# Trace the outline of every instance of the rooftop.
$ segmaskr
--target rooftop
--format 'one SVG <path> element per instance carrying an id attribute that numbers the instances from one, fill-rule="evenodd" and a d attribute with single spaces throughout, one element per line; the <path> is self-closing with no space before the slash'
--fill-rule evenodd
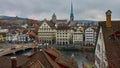
<path id="1" fill-rule="evenodd" d="M 33 54 L 29 56 L 14 56 L 16 57 L 17 67 L 15 68 L 78 68 L 76 60 L 73 65 L 73 61 L 72 63 L 71 59 L 68 59 L 63 56 L 58 50 L 52 47 L 45 47 L 40 50 L 41 51 L 36 52 Z M 1 56 L 0 59 L 0 68 L 11 68 L 12 63 L 11 60 L 11 56 Z M 4 60 L 4 64 L 3 62 Z"/>
<path id="2" fill-rule="evenodd" d="M 100 24 L 98 25 L 102 26 L 103 35 L 105 44 L 105 47 L 107 59 L 109 68 L 120 68 L 120 64 L 119 66 L 120 62 L 120 21 L 111 21 L 112 27 L 108 28 L 107 28 L 105 23 L 107 22 L 103 21 L 102 21 L 98 23 Z"/>

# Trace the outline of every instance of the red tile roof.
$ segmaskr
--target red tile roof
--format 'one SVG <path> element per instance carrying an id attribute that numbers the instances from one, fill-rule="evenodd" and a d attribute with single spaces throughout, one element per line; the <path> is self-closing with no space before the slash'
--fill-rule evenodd
<path id="1" fill-rule="evenodd" d="M 40 65 L 46 68 L 53 68 L 51 64 L 50 64 L 48 60 L 44 54 L 43 51 L 39 51 L 41 52 L 38 52 L 33 55 L 31 56 L 33 57 L 31 57 L 29 62 L 23 65 L 23 68 L 25 67 L 26 68 L 30 68 L 32 66 L 34 66 L 32 65 L 36 62 L 39 62 L 39 66 Z"/>
<path id="2" fill-rule="evenodd" d="M 72 28 L 66 24 L 62 23 L 64 24 L 60 24 L 57 26 L 57 30 L 68 30 Z"/>
<path id="3" fill-rule="evenodd" d="M 72 61 L 70 59 L 65 58 L 57 49 L 54 48 L 47 48 L 47 49 L 44 49 L 44 51 L 49 55 L 49 57 L 53 58 L 53 61 L 56 62 L 57 64 L 59 64 L 60 67 L 64 66 L 65 68 L 77 68 L 77 62 L 75 62 L 75 65 L 74 64 L 72 64 Z M 54 58 L 53 57 L 54 57 Z"/>
<path id="4" fill-rule="evenodd" d="M 1 57 L 0 58 L 0 68 L 11 68 L 11 58 L 10 57 L 12 56 L 3 56 Z M 27 57 L 28 56 L 16 56 L 17 58 L 17 67 L 19 67 L 24 64 L 29 60 Z"/>
<path id="5" fill-rule="evenodd" d="M 46 47 L 47 48 L 42 48 L 42 50 L 35 53 L 29 56 L 19 56 L 15 57 L 17 58 L 17 68 L 45 68 L 43 67 L 48 68 L 78 68 L 76 61 L 75 64 L 72 64 L 71 60 L 69 60 L 64 57 L 63 56 L 59 51 L 54 48 Z M 0 68 L 11 68 L 11 63 L 10 56 L 4 56 L 0 57 Z M 4 64 L 3 62 L 4 60 Z"/>
<path id="6" fill-rule="evenodd" d="M 63 19 L 65 20 L 57 20 L 57 23 L 66 23 L 67 25 L 67 19 Z"/>
<path id="7" fill-rule="evenodd" d="M 116 31 L 120 31 L 120 21 L 113 21 L 111 22 L 112 26 L 111 28 L 106 28 L 106 24 L 104 23 L 106 23 L 104 20 L 103 22 L 99 22 L 99 25 L 102 26 L 103 35 L 105 44 L 105 47 L 107 59 L 109 68 L 120 68 L 120 38 L 119 37 L 115 35 Z"/>
<path id="8" fill-rule="evenodd" d="M 50 26 L 50 27 L 54 29 L 55 27 L 55 23 L 51 22 L 53 21 L 44 20 L 39 22 L 39 26 L 43 25 L 41 24 L 45 22 Z"/>

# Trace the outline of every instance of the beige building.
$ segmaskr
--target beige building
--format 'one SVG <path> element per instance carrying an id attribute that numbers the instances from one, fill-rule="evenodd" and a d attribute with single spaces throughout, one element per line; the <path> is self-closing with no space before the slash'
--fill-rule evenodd
<path id="1" fill-rule="evenodd" d="M 73 37 L 73 44 L 76 45 L 83 45 L 83 34 L 84 32 L 83 27 L 79 26 L 78 28 L 77 26 L 75 30 L 74 28 Z"/>
<path id="2" fill-rule="evenodd" d="M 85 29 L 85 45 L 95 45 L 96 37 L 96 30 L 92 27 L 87 27 L 89 28 Z"/>
<path id="3" fill-rule="evenodd" d="M 72 37 L 71 32 L 72 34 L 72 29 L 68 26 L 66 25 L 68 24 L 63 24 L 65 25 L 60 25 L 57 27 L 56 38 L 56 44 L 61 45 L 68 45 L 72 42 L 70 41 Z"/>
<path id="4" fill-rule="evenodd" d="M 0 42 L 4 42 L 4 38 L 3 35 L 0 34 Z"/>
<path id="5" fill-rule="evenodd" d="M 58 20 L 55 13 L 53 13 L 52 18 L 50 21 L 46 20 L 40 22 L 39 24 L 38 37 L 39 35 L 38 39 L 39 37 L 39 42 L 42 43 L 47 43 L 52 44 L 63 45 L 78 44 L 82 44 L 83 42 L 83 28 L 79 27 L 78 26 L 76 24 L 75 26 L 74 20 L 73 7 L 71 3 L 71 10 L 70 17 L 70 21 L 65 20 L 67 19 L 59 20 Z M 75 28 L 77 26 L 77 30 L 74 30 L 74 26 Z"/>
<path id="6" fill-rule="evenodd" d="M 38 33 L 39 42 L 41 43 L 45 43 L 54 44 L 55 40 L 55 34 L 56 30 L 54 25 L 55 24 L 49 21 L 45 20 L 43 21 L 41 21 L 40 24 L 39 28 Z"/>

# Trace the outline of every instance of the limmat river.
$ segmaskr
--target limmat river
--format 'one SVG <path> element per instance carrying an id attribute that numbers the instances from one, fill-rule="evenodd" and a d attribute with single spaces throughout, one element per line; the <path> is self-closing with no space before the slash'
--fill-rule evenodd
<path id="1" fill-rule="evenodd" d="M 77 61 L 78 65 L 79 68 L 82 68 L 82 64 L 85 63 L 83 64 L 94 63 L 94 53 L 92 52 L 84 52 L 84 53 L 80 51 L 61 51 L 61 52 L 65 57 L 70 58 L 71 58 L 72 53 L 74 53 L 75 59 Z"/>
<path id="2" fill-rule="evenodd" d="M 73 52 L 74 54 L 76 62 L 77 60 L 78 66 L 80 68 L 82 68 L 82 64 L 85 63 L 94 63 L 94 53 L 92 52 L 84 52 L 72 50 L 73 51 L 68 50 L 70 51 L 61 51 L 61 52 L 65 57 L 70 59 Z M 17 55 L 31 55 L 33 52 L 32 48 L 31 50 L 29 50 L 22 52 L 17 53 Z"/>

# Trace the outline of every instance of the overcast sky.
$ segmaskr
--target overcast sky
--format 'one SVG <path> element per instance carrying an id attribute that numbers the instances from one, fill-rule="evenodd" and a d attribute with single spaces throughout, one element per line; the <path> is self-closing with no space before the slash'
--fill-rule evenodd
<path id="1" fill-rule="evenodd" d="M 70 8 L 71 0 L 0 0 L 0 15 L 15 16 L 27 18 L 31 18 L 39 20 L 43 20 L 45 18 L 49 20 L 50 19 L 51 19 L 52 14 L 55 13 L 56 13 L 57 17 L 57 19 L 68 19 L 69 21 L 70 12 Z M 105 13 L 109 8 L 112 12 L 112 19 L 120 19 L 120 0 L 72 0 L 73 4 L 74 12 L 74 16 L 76 20 L 105 20 Z"/>

